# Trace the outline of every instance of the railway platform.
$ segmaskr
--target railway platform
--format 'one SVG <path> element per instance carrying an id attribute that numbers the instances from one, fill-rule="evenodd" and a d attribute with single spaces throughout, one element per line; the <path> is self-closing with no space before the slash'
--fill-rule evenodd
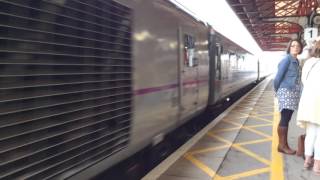
<path id="1" fill-rule="evenodd" d="M 277 110 L 277 103 L 272 90 L 272 78 L 267 78 L 204 128 L 202 130 L 144 177 L 143 180 L 151 180 L 155 179 L 162 180 L 222 180 L 239 179 L 262 180 L 305 180 L 303 179 L 313 180 L 320 179 L 320 177 L 315 175 L 311 171 L 303 169 L 303 158 L 293 155 L 285 155 L 277 152 L 278 139 L 276 130 L 279 119 L 279 114 Z M 303 133 L 303 130 L 296 126 L 296 121 L 294 117 L 290 123 L 288 138 L 289 143 L 291 147 L 296 149 L 298 136 Z"/>

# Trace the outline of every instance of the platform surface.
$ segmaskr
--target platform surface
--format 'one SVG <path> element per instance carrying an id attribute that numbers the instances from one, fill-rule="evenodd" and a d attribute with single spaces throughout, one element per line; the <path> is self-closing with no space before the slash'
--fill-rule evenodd
<path id="1" fill-rule="evenodd" d="M 237 179 L 260 180 L 266 180 L 270 179 L 275 180 L 319 180 L 320 176 L 313 175 L 313 171 L 303 170 L 303 159 L 294 155 L 287 155 L 277 152 L 276 148 L 278 143 L 278 138 L 276 130 L 279 119 L 279 113 L 277 109 L 277 104 L 272 87 L 272 79 L 268 78 L 262 82 L 219 116 L 211 123 L 164 161 L 144 177 L 143 180 L 149 180 L 153 179 L 164 180 L 224 180 Z M 289 134 L 289 143 L 292 148 L 297 148 L 297 137 L 305 131 L 296 126 L 295 113 L 290 123 Z"/>

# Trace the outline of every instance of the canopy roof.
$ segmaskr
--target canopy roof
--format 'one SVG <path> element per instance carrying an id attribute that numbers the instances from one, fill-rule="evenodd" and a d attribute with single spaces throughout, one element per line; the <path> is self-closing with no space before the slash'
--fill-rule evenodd
<path id="1" fill-rule="evenodd" d="M 316 0 L 226 0 L 249 31 L 263 51 L 277 51 L 286 49 L 286 44 L 293 38 L 299 38 L 303 39 L 303 32 L 304 28 L 313 25 L 312 19 L 316 16 L 319 2 Z"/>

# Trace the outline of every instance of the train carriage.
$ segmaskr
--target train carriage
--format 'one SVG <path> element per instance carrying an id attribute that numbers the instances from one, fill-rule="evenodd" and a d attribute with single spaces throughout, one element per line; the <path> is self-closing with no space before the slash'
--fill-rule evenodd
<path id="1" fill-rule="evenodd" d="M 39 1 L 29 0 L 0 1 L 0 45 L 1 89 L 0 140 L 1 146 L 0 150 L 1 164 L 0 178 L 9 179 L 86 179 L 91 178 L 146 147 L 161 142 L 167 134 L 202 112 L 209 106 L 215 105 L 233 93 L 249 84 L 258 81 L 258 64 L 256 59 L 250 57 L 250 53 L 186 12 L 170 1 L 166 0 L 46 0 Z"/>

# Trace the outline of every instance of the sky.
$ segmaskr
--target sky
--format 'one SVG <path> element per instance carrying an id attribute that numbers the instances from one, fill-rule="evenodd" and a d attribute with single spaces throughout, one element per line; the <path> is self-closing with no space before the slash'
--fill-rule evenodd
<path id="1" fill-rule="evenodd" d="M 250 52 L 256 55 L 261 54 L 262 50 L 261 49 L 248 31 L 226 1 L 227 0 L 170 0 L 179 6 L 182 6 L 186 10 L 197 18 L 203 21 L 209 23 L 217 31 L 227 37 L 241 46 Z"/>

